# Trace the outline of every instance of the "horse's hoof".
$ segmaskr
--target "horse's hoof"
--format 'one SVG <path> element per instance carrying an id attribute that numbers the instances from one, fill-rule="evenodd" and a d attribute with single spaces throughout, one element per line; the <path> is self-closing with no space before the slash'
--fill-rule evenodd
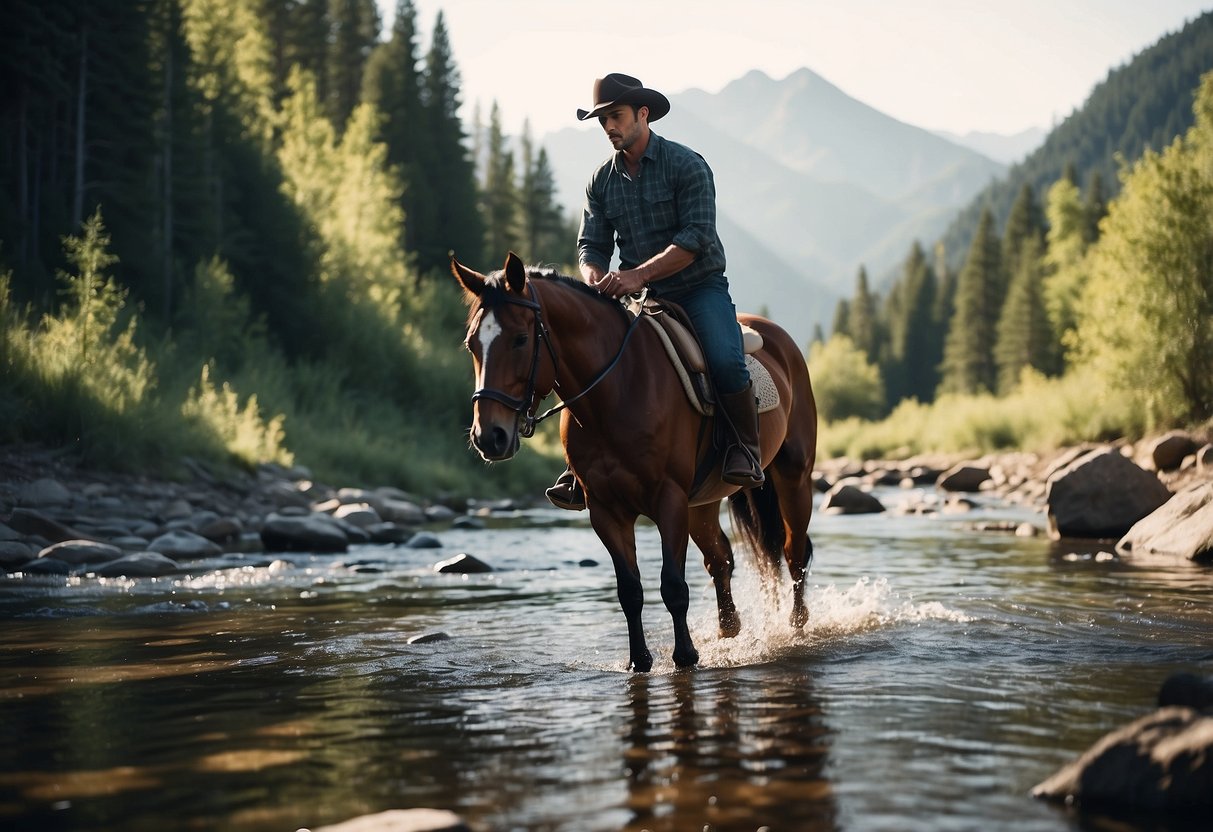
<path id="1" fill-rule="evenodd" d="M 640 656 L 631 658 L 629 669 L 634 672 L 645 673 L 649 672 L 652 667 L 652 656 L 647 651 Z"/>
<path id="2" fill-rule="evenodd" d="M 692 647 L 684 651 L 676 650 L 673 657 L 676 667 L 692 667 L 698 664 L 699 660 L 699 655 L 697 650 Z"/>
<path id="3" fill-rule="evenodd" d="M 790 621 L 791 625 L 797 629 L 803 629 L 808 622 L 809 616 L 807 609 L 803 608 L 798 608 L 793 610 Z"/>
<path id="4" fill-rule="evenodd" d="M 740 634 L 741 628 L 739 618 L 733 616 L 726 619 L 722 617 L 720 623 L 720 638 L 733 638 Z"/>

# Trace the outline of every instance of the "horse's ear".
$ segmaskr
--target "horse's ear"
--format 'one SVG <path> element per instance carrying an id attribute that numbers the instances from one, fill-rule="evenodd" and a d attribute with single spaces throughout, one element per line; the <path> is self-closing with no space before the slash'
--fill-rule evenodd
<path id="1" fill-rule="evenodd" d="M 484 290 L 485 276 L 461 264 L 452 254 L 450 262 L 452 273 L 464 289 L 466 296 L 480 296 Z"/>
<path id="2" fill-rule="evenodd" d="M 526 277 L 526 271 L 523 262 L 519 256 L 512 251 L 510 251 L 507 256 L 504 268 L 504 272 L 508 289 L 514 293 L 521 294 L 524 289 Z"/>

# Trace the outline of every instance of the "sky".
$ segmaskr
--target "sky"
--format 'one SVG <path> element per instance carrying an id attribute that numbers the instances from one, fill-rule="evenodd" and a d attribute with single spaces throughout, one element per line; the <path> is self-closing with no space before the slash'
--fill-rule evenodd
<path id="1" fill-rule="evenodd" d="M 629 3 L 592 3 L 585 0 L 416 0 L 420 53 L 428 49 L 434 18 L 442 10 L 462 84 L 465 120 L 470 120 L 477 102 L 485 121 L 494 102 L 498 103 L 505 132 L 517 135 L 526 121 L 535 136 L 576 124 L 575 109 L 588 106 L 594 78 L 622 71 L 669 95 L 695 88 L 714 93 L 755 68 L 778 80 L 805 66 L 864 103 L 913 126 L 962 134 L 973 131 L 1013 134 L 1034 127 L 1048 129 L 1068 116 L 1111 70 L 1213 6 L 1213 0 L 757 0 L 653 0 Z M 378 0 L 386 29 L 393 18 L 396 0 Z"/>

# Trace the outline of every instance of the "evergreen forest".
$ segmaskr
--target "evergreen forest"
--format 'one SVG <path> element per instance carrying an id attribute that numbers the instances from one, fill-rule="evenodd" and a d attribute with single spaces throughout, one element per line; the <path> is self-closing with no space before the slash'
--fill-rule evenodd
<path id="1" fill-rule="evenodd" d="M 541 456 L 487 470 L 466 447 L 470 364 L 460 350 L 465 311 L 449 275 L 449 254 L 484 269 L 511 248 L 533 262 L 568 264 L 576 230 L 556 203 L 548 156 L 530 138 L 503 135 L 497 108 L 468 129 L 460 119 L 460 75 L 441 11 L 423 45 L 412 0 L 399 0 L 391 30 L 383 33 L 375 0 L 11 0 L 0 12 L 0 442 L 35 442 L 74 453 L 87 464 L 171 472 L 187 457 L 244 464 L 300 462 L 337 481 L 393 484 L 432 493 L 521 488 L 551 464 Z"/>
<path id="2" fill-rule="evenodd" d="M 505 136 L 498 106 L 463 123 L 459 68 L 441 11 L 422 44 L 414 3 L 398 0 L 391 29 L 384 32 L 373 0 L 5 0 L 0 15 L 0 443 L 40 443 L 97 466 L 171 474 L 188 458 L 238 465 L 301 463 L 329 481 L 389 484 L 429 494 L 536 493 L 558 468 L 555 432 L 545 427 L 511 465 L 486 467 L 468 448 L 470 364 L 460 348 L 466 311 L 448 274 L 449 255 L 488 270 L 510 249 L 528 261 L 572 268 L 575 229 L 558 203 L 548 156 L 529 134 Z M 1213 14 L 1206 14 L 1113 72 L 1039 150 L 980 196 L 941 240 L 915 244 L 883 293 L 859 263 L 854 293 L 809 347 L 810 366 L 824 424 L 823 452 L 861 456 L 931 450 L 1047 446 L 1207 421 L 1213 414 L 1213 74 Z"/>

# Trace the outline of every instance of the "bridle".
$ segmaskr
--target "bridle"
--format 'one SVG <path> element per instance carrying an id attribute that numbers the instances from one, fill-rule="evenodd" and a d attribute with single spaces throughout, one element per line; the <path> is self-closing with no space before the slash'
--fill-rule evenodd
<path id="1" fill-rule="evenodd" d="M 518 431 L 521 438 L 531 438 L 538 424 L 569 406 L 587 394 L 605 378 L 617 365 L 641 317 L 637 314 L 630 323 L 615 357 L 581 392 L 540 415 L 535 414 L 543 397 L 536 397 L 536 382 L 540 360 L 540 343 L 545 345 L 553 365 L 553 387 L 559 389 L 559 380 L 555 377 L 559 364 L 549 331 L 544 321 L 542 308 L 537 300 L 533 285 L 527 281 L 528 298 L 523 298 L 506 293 L 504 302 L 533 310 L 534 315 L 532 359 L 525 391 L 521 398 L 511 396 L 501 390 L 485 387 L 476 390 L 471 397 L 473 404 L 482 398 L 495 401 L 515 412 L 519 424 Z"/>

